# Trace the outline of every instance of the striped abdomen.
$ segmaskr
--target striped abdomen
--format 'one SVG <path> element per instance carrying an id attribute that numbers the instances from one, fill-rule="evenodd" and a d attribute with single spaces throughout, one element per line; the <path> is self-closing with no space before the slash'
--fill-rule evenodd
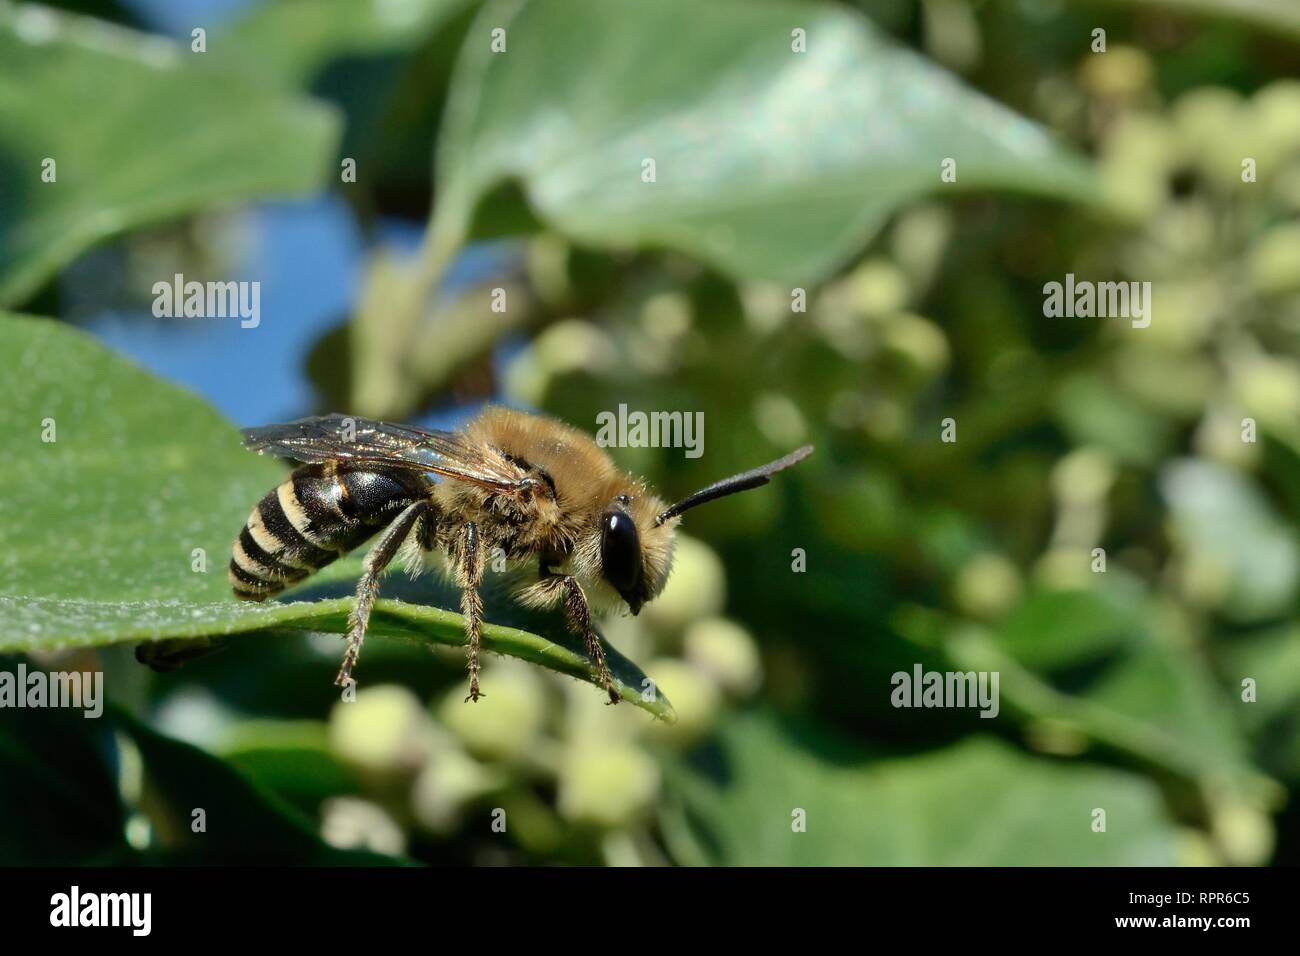
<path id="1" fill-rule="evenodd" d="M 345 470 L 329 465 L 302 465 L 256 505 L 235 543 L 228 575 L 237 598 L 260 601 L 303 579 L 364 542 L 424 493 L 418 476 L 398 470 Z"/>

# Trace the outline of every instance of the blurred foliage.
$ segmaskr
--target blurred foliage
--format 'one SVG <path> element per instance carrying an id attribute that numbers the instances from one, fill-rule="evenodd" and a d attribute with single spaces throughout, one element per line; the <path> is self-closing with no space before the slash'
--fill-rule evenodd
<path id="1" fill-rule="evenodd" d="M 172 763 L 199 753 L 140 743 L 142 723 L 195 745 L 278 815 L 294 859 L 323 860 L 299 842 L 304 818 L 328 844 L 418 862 L 652 864 L 1251 864 L 1300 862 L 1300 632 L 1295 512 L 1300 500 L 1300 84 L 1294 78 L 1296 26 L 1287 4 L 927 2 L 585 4 L 578 22 L 559 4 L 379 3 L 314 5 L 311 31 L 298 30 L 301 3 L 254 8 L 210 64 L 289 102 L 329 101 L 344 119 L 342 156 L 368 154 L 357 183 L 337 186 L 367 227 L 392 214 L 431 220 L 413 256 L 374 241 L 351 323 L 319 341 L 309 362 L 325 405 L 406 418 L 491 395 L 593 428 L 595 412 L 619 407 L 705 411 L 707 453 L 700 463 L 665 449 L 615 449 L 615 458 L 672 497 L 809 441 L 819 452 L 766 490 L 691 513 L 670 588 L 638 617 L 608 619 L 604 633 L 666 692 L 679 718 L 672 726 L 513 658 L 488 661 L 485 701 L 465 708 L 459 656 L 375 639 L 358 701 L 323 709 L 337 644 L 290 634 L 243 640 L 168 677 L 143 674 L 122 648 L 93 649 L 123 714 L 116 743 L 89 721 L 24 721 L 0 736 L 0 761 L 40 785 L 40 806 L 10 810 L 36 822 L 0 844 L 12 858 L 102 860 L 124 852 L 184 851 L 135 777 L 178 788 Z M 1153 322 L 1043 317 L 1043 285 L 1066 276 L 1153 283 Z M 1001 712 L 891 707 L 891 675 L 915 668 L 999 672 Z M 265 463 L 214 458 L 213 490 L 202 503 L 225 536 L 272 478 Z M 459 286 L 446 276 L 464 242 L 505 236 L 517 253 L 513 269 Z M 48 115 L 15 153 L 13 95 L 0 98 L 0 166 L 23 198 L 44 188 L 3 164 L 41 155 Z M 90 580 L 119 530 L 42 559 Z M 74 788 L 105 797 L 72 837 L 54 823 L 78 801 Z M 349 564 L 312 596 L 320 620 L 338 616 Z M 22 203 L 0 214 L 0 248 L 26 234 Z M 123 136 L 106 162 L 131 170 L 143 143 Z M 445 608 L 448 596 L 386 581 L 386 591 Z M 942 191 L 938 162 L 959 158 L 960 195 Z M 106 188 L 85 193 L 82 218 L 118 201 Z M 67 521 L 105 514 L 88 489 Z M 11 633 L 33 613 L 11 601 L 0 620 Z M 655 187 L 639 189 L 643 154 L 659 157 Z M 809 30 L 806 60 L 787 54 L 793 27 Z M 508 24 L 508 54 L 492 56 L 490 29 Z M 193 110 L 220 144 L 219 114 Z M 125 615 L 116 637 L 139 636 L 140 618 Z M 956 421 L 957 442 L 940 441 L 943 419 Z M 0 92 L 20 88 L 4 59 Z M 1107 832 L 1091 831 L 1094 809 L 1107 810 Z M 507 290 L 507 312 L 490 309 L 496 288 Z M 489 618 L 516 624 L 504 599 Z M 9 297 L 31 303 L 33 279 Z"/>

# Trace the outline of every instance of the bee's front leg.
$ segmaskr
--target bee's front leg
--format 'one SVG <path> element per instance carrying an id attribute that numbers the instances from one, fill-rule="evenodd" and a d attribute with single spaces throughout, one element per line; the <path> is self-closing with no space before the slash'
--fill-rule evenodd
<path id="1" fill-rule="evenodd" d="M 618 704 L 621 698 L 612 678 L 600 640 L 592 627 L 589 606 L 583 590 L 577 579 L 571 575 L 561 575 L 558 580 L 563 590 L 565 612 L 572 630 L 584 639 L 589 658 L 597 670 L 597 674 L 609 697 L 608 704 Z"/>
<path id="2" fill-rule="evenodd" d="M 466 701 L 478 701 L 483 695 L 479 688 L 481 626 L 483 614 L 483 603 L 478 590 L 484 574 L 484 563 L 481 541 L 477 525 L 473 522 L 467 522 L 456 536 L 452 544 L 452 556 L 456 583 L 462 590 L 462 613 L 465 619 L 470 687 Z"/>

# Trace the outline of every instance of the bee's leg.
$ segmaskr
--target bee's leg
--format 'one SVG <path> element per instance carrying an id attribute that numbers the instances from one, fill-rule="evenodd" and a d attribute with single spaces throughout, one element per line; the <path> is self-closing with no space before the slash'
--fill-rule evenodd
<path id="1" fill-rule="evenodd" d="M 614 684 L 600 640 L 592 627 L 588 602 L 578 580 L 573 575 L 560 575 L 556 577 L 563 590 L 564 608 L 571 629 L 585 641 L 589 658 L 597 670 L 597 674 L 608 695 L 610 704 L 617 704 L 621 700 L 620 695 Z"/>
<path id="2" fill-rule="evenodd" d="M 455 581 L 463 591 L 461 601 L 467 637 L 468 668 L 470 677 L 470 688 L 466 701 L 476 701 L 483 696 L 479 688 L 481 626 L 483 614 L 483 604 L 478 589 L 484 575 L 484 562 L 477 524 L 467 521 L 455 539 L 453 557 Z"/>
<path id="3" fill-rule="evenodd" d="M 426 500 L 420 500 L 406 507 L 388 527 L 364 560 L 364 572 L 357 586 L 355 607 L 349 618 L 345 656 L 334 684 L 345 687 L 351 679 L 352 670 L 356 664 L 366 632 L 371 611 L 378 592 L 380 576 L 398 552 L 407 537 L 429 510 L 431 504 Z"/>

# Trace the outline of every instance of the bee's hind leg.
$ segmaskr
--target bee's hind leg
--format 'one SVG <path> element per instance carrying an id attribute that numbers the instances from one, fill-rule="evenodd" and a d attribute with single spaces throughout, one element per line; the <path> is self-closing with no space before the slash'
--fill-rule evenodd
<path id="1" fill-rule="evenodd" d="M 474 522 L 467 522 L 456 537 L 452 546 L 452 556 L 456 583 L 462 590 L 462 613 L 465 620 L 470 688 L 466 701 L 478 701 L 483 695 L 479 688 L 481 626 L 483 614 L 483 602 L 478 590 L 484 574 L 484 561 L 481 541 L 477 526 Z"/>
<path id="2" fill-rule="evenodd" d="M 372 608 L 378 593 L 380 576 L 398 553 L 410 533 L 430 511 L 429 500 L 420 500 L 406 507 L 388 527 L 364 560 L 364 572 L 357 586 L 355 607 L 349 618 L 346 650 L 340 670 L 335 680 L 337 686 L 346 686 L 352 679 L 352 671 L 356 664 L 366 632 Z"/>

